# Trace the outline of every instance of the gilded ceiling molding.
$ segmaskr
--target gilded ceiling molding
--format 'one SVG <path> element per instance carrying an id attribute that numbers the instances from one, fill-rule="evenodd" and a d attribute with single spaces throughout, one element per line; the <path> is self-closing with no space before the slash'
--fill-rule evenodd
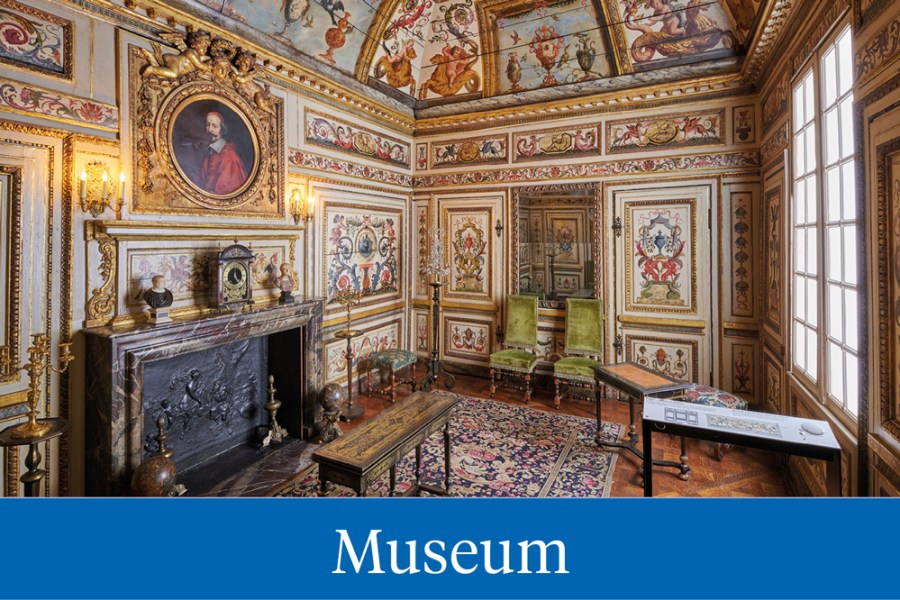
<path id="1" fill-rule="evenodd" d="M 288 149 L 288 163 L 293 167 L 308 168 L 324 172 L 333 176 L 337 174 L 370 181 L 374 180 L 387 184 L 391 184 L 408 188 L 413 185 L 413 179 L 411 175 L 386 170 L 350 162 L 345 160 L 332 158 L 297 149 Z"/>
<path id="2" fill-rule="evenodd" d="M 748 46 L 747 57 L 743 69 L 743 74 L 748 81 L 757 82 L 763 69 L 772 58 L 774 50 L 783 32 L 795 5 L 795 0 L 771 0 L 763 7 L 763 13 L 759 20 L 762 26 L 757 28 L 754 37 Z"/>
<path id="3" fill-rule="evenodd" d="M 414 118 L 378 102 L 370 97 L 334 82 L 303 66 L 273 52 L 269 48 L 256 44 L 249 40 L 242 38 L 237 40 L 242 47 L 256 54 L 261 64 L 256 66 L 259 78 L 263 78 L 329 104 L 335 101 L 354 108 L 367 117 L 374 119 L 385 126 L 401 133 L 410 133 L 414 128 Z M 96 0 L 96 3 L 83 1 L 81 7 L 116 23 L 160 35 L 159 32 L 184 35 L 185 28 L 196 25 L 197 19 L 191 15 L 156 0 L 148 0 L 147 6 L 140 6 L 132 0 L 126 0 L 124 7 L 107 0 Z M 203 27 L 213 35 L 233 41 L 235 33 L 210 21 L 203 20 Z"/>
<path id="4" fill-rule="evenodd" d="M 369 68 L 377 51 L 384 32 L 388 25 L 390 19 L 401 0 L 385 0 L 380 3 L 369 27 L 368 32 L 359 53 L 355 69 L 354 77 L 362 83 L 366 83 L 369 75 Z"/>
<path id="5" fill-rule="evenodd" d="M 730 97 L 742 91 L 751 91 L 747 82 L 738 74 L 733 73 L 697 79 L 605 93 L 577 98 L 571 98 L 525 106 L 513 107 L 477 113 L 469 113 L 416 120 L 416 135 L 459 132 L 487 126 L 496 127 L 556 119 L 568 119 L 609 113 L 613 111 L 638 110 L 660 105 L 671 107 L 676 103 L 711 99 L 727 93 Z"/>
<path id="6" fill-rule="evenodd" d="M 850 8 L 850 0 L 833 0 L 825 11 L 817 15 L 815 29 L 806 32 L 802 45 L 791 53 L 792 74 L 796 74 L 822 42 L 832 28 Z"/>
<path id="7" fill-rule="evenodd" d="M 690 172 L 727 169 L 754 169 L 760 166 L 759 153 L 754 151 L 660 157 L 608 162 L 554 165 L 536 167 L 508 168 L 491 171 L 483 170 L 457 173 L 427 175 L 414 178 L 415 188 L 427 188 L 457 185 L 484 184 L 504 184 L 567 179 L 573 179 L 666 173 Z"/>

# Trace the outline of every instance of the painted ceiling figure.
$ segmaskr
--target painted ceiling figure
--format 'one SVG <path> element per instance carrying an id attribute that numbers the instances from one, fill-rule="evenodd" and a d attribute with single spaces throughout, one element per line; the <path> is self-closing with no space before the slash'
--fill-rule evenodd
<path id="1" fill-rule="evenodd" d="M 627 6 L 624 16 L 624 24 L 628 29 L 643 32 L 632 44 L 631 51 L 632 57 L 637 63 L 652 60 L 657 52 L 665 57 L 678 57 L 701 53 L 714 47 L 721 42 L 725 48 L 733 48 L 737 43 L 731 31 L 722 30 L 714 20 L 700 13 L 709 8 L 709 3 L 704 0 L 691 0 L 683 7 L 670 0 L 632 0 Z M 641 14 L 637 11 L 644 6 L 654 11 L 649 15 Z"/>
<path id="2" fill-rule="evenodd" d="M 385 77 L 389 85 L 394 88 L 399 89 L 408 85 L 410 95 L 414 95 L 416 83 L 412 73 L 412 67 L 411 60 L 416 58 L 417 54 L 413 48 L 414 40 L 409 37 L 400 49 L 395 41 L 389 49 L 386 43 L 382 42 L 386 55 L 381 57 L 375 64 L 373 68 L 375 79 Z"/>
<path id="3" fill-rule="evenodd" d="M 419 100 L 425 99 L 427 92 L 430 90 L 442 96 L 451 96 L 456 94 L 464 85 L 470 93 L 476 91 L 480 85 L 480 77 L 471 67 L 478 59 L 477 47 L 470 43 L 471 54 L 459 45 L 451 46 L 448 42 L 439 54 L 435 55 L 429 61 L 436 66 L 430 78 L 419 88 Z"/>

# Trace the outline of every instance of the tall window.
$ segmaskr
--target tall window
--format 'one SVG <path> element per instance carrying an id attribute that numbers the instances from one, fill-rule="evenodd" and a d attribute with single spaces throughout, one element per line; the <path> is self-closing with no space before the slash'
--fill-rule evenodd
<path id="1" fill-rule="evenodd" d="M 848 25 L 817 53 L 818 59 L 800 79 L 793 89 L 793 114 L 792 307 L 792 362 L 795 373 L 804 377 L 830 402 L 855 417 L 858 409 L 857 254 L 857 213 L 855 200 L 851 32 Z"/>

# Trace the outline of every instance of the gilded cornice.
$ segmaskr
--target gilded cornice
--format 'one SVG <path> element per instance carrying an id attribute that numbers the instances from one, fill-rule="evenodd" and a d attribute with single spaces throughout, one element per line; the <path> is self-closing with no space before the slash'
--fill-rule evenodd
<path id="1" fill-rule="evenodd" d="M 207 20 L 202 20 L 202 27 L 216 36 L 231 40 L 258 56 L 262 64 L 257 66 L 260 77 L 292 90 L 300 92 L 326 104 L 333 105 L 338 101 L 340 107 L 356 112 L 398 132 L 408 134 L 414 129 L 414 118 L 378 102 L 370 97 L 335 82 L 296 62 L 274 53 L 268 48 L 241 37 L 235 36 L 233 32 Z M 182 32 L 187 25 L 198 25 L 198 19 L 184 11 L 155 0 L 139 4 L 130 0 L 126 0 L 124 7 L 105 0 L 96 0 L 96 2 L 79 2 L 80 6 L 94 14 L 101 15 L 117 25 L 139 29 L 142 35 L 152 31 L 155 35 L 161 31 Z"/>
<path id="2" fill-rule="evenodd" d="M 766 3 L 759 21 L 763 26 L 758 27 L 752 40 L 748 45 L 747 58 L 744 64 L 742 72 L 747 80 L 758 83 L 760 74 L 769 61 L 774 56 L 774 51 L 796 4 L 795 0 L 773 0 Z"/>
<path id="3" fill-rule="evenodd" d="M 552 120 L 577 118 L 618 111 L 642 109 L 662 105 L 671 106 L 676 103 L 709 99 L 722 95 L 734 95 L 741 92 L 752 92 L 751 86 L 737 72 L 683 81 L 622 90 L 575 98 L 570 98 L 494 110 L 422 119 L 416 121 L 416 136 L 466 131 L 479 128 L 509 126 L 523 123 L 544 122 Z"/>

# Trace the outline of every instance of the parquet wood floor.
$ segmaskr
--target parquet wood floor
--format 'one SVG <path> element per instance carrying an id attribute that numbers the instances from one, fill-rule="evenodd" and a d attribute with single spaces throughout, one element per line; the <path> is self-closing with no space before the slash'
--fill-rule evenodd
<path id="1" fill-rule="evenodd" d="M 787 484 L 782 455 L 754 449 L 730 448 L 725 450 L 721 461 L 716 460 L 714 444 L 696 440 L 687 440 L 688 463 L 691 467 L 689 481 L 683 481 L 677 477 L 677 469 L 657 467 L 654 473 L 654 496 L 723 497 L 778 497 L 791 495 Z M 618 450 L 619 456 L 615 470 L 611 495 L 615 497 L 638 497 L 644 495 L 639 472 L 640 462 L 636 455 L 624 450 Z M 489 380 L 466 375 L 458 375 L 453 392 L 483 398 L 489 398 Z M 365 389 L 365 378 L 360 386 L 354 385 L 354 401 L 365 408 L 364 418 L 368 419 L 391 404 L 388 396 L 374 393 L 372 397 L 356 393 L 359 388 Z M 654 438 L 654 459 L 677 460 L 680 454 L 679 440 L 675 437 L 656 434 Z M 610 398 L 603 403 L 603 418 L 627 426 L 629 420 L 628 403 Z M 594 403 L 586 400 L 564 399 L 559 410 L 563 413 L 595 419 Z M 549 388 L 537 387 L 528 406 L 538 410 L 553 411 L 553 393 Z M 500 388 L 495 396 L 495 400 L 519 404 L 523 402 L 523 392 Z M 398 399 L 411 393 L 408 385 L 398 387 Z M 339 425 L 346 431 L 361 423 L 363 419 Z M 638 431 L 640 431 L 640 409 L 638 404 L 635 408 Z M 443 389 L 441 379 L 436 389 Z"/>

